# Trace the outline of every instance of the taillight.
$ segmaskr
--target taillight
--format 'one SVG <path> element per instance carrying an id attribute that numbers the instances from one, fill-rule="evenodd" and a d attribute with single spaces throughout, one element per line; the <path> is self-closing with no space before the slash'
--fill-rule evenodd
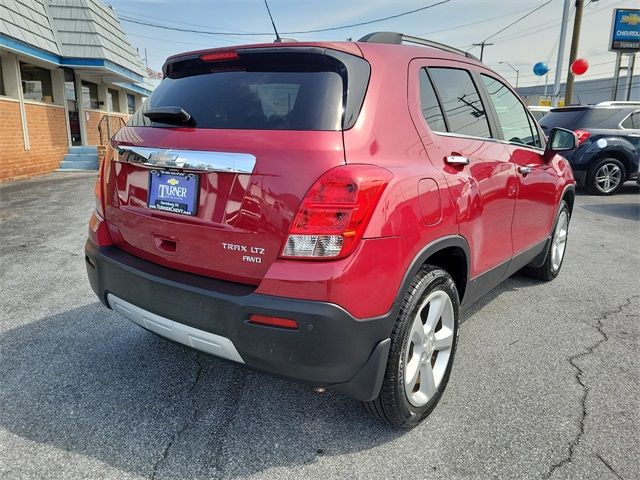
<path id="1" fill-rule="evenodd" d="M 306 194 L 291 225 L 288 238 L 281 256 L 291 258 L 317 259 L 340 258 L 346 256 L 352 252 L 362 236 L 377 204 L 392 175 L 388 170 L 375 166 L 354 164 L 331 169 L 318 179 Z"/>
<path id="2" fill-rule="evenodd" d="M 577 144 L 580 145 L 590 137 L 590 133 L 586 131 L 582 130 L 575 130 L 574 132 L 577 136 Z"/>
<path id="3" fill-rule="evenodd" d="M 104 208 L 104 196 L 103 189 L 104 167 L 105 163 L 110 156 L 111 152 L 111 147 L 107 146 L 105 154 L 101 160 L 100 158 L 100 163 L 94 189 L 95 197 L 95 209 L 97 214 L 101 219 L 105 219 Z"/>
<path id="4" fill-rule="evenodd" d="M 105 217 L 104 211 L 103 200 L 103 191 L 101 170 L 100 169 L 95 183 L 94 193 L 95 191 L 95 209 L 97 214 L 101 218 Z"/>

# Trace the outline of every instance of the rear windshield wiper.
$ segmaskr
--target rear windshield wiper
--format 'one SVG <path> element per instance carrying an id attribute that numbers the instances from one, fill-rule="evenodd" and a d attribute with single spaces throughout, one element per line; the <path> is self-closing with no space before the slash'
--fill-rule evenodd
<path id="1" fill-rule="evenodd" d="M 196 121 L 190 114 L 181 107 L 177 106 L 161 106 L 163 107 L 150 108 L 143 112 L 144 116 L 153 121 L 164 123 L 169 123 L 179 125 L 196 126 Z"/>

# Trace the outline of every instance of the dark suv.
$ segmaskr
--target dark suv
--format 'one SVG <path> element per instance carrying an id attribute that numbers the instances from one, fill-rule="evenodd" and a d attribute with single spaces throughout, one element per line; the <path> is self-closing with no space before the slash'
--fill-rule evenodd
<path id="1" fill-rule="evenodd" d="M 377 33 L 357 41 L 263 44 L 187 53 L 167 59 L 163 80 L 148 100 L 111 142 L 101 167 L 86 248 L 86 265 L 91 286 L 104 304 L 158 335 L 265 373 L 344 393 L 364 402 L 368 411 L 392 425 L 415 425 L 433 409 L 447 384 L 457 343 L 460 311 L 524 266 L 537 278 L 550 281 L 558 275 L 563 261 L 574 198 L 574 181 L 569 163 L 556 152 L 576 147 L 575 134 L 566 130 L 551 130 L 549 143 L 507 82 L 471 56 L 446 46 L 391 33 Z M 401 45 L 410 40 L 427 46 Z"/>
<path id="2" fill-rule="evenodd" d="M 601 195 L 610 195 L 620 190 L 625 181 L 638 178 L 640 155 L 640 103 L 628 102 L 607 102 L 596 105 L 568 107 L 553 109 L 539 121 L 543 129 L 547 134 L 551 128 L 560 127 L 572 130 L 577 134 L 579 145 L 577 149 L 563 154 L 569 161 L 573 168 L 578 185 L 585 186 L 590 193 Z"/>

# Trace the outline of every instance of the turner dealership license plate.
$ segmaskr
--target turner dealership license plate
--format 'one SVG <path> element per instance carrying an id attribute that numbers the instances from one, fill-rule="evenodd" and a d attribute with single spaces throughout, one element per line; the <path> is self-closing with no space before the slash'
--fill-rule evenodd
<path id="1" fill-rule="evenodd" d="M 152 170 L 149 174 L 148 208 L 192 216 L 196 214 L 197 209 L 198 187 L 198 175 L 192 174 Z"/>

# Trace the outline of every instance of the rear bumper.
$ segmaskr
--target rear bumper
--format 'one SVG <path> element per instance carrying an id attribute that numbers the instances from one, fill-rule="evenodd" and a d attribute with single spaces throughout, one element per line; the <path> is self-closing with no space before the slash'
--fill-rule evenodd
<path id="1" fill-rule="evenodd" d="M 389 337 L 393 321 L 392 314 L 365 320 L 356 319 L 336 304 L 256 294 L 255 287 L 217 280 L 168 269 L 128 254 L 114 247 L 97 247 L 89 240 L 85 246 L 87 272 L 91 286 L 102 302 L 148 330 L 199 350 L 242 364 L 259 371 L 315 386 L 327 387 L 361 400 L 371 400 L 378 395 L 387 360 L 390 343 Z M 299 325 L 299 330 L 288 330 L 251 324 L 247 321 L 252 313 L 295 319 Z"/>

